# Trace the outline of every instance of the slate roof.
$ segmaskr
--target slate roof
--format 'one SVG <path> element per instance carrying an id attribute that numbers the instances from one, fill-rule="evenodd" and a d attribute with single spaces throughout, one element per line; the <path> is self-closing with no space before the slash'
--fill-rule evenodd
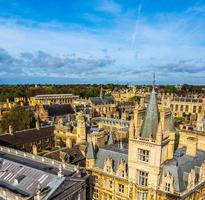
<path id="1" fill-rule="evenodd" d="M 73 108 L 70 104 L 53 104 L 51 105 L 43 105 L 43 107 L 47 112 L 48 110 L 48 115 L 51 116 L 65 115 L 70 114 L 74 114 L 75 112 Z"/>
<path id="2" fill-rule="evenodd" d="M 151 137 L 155 139 L 158 127 L 159 121 L 159 114 L 157 102 L 157 96 L 155 91 L 153 87 L 153 89 L 150 98 L 148 106 L 146 112 L 145 116 L 141 129 L 140 133 L 141 137 L 143 137 L 147 138 Z"/>
<path id="3" fill-rule="evenodd" d="M 125 144 L 123 144 L 123 149 L 120 149 L 119 144 L 111 144 L 113 145 L 108 145 L 102 148 L 99 148 L 98 153 L 97 151 L 96 166 L 97 167 L 103 170 L 104 166 L 104 161 L 110 156 L 112 158 L 113 162 L 113 167 L 114 171 L 118 171 L 117 170 L 118 165 L 120 162 L 122 158 L 128 165 L 128 146 Z"/>
<path id="4" fill-rule="evenodd" d="M 80 149 L 80 146 L 78 145 L 77 145 L 73 146 L 73 147 L 69 149 L 69 148 L 60 149 L 59 151 L 51 152 L 50 152 L 43 156 L 50 158 L 50 159 L 54 159 L 60 161 L 61 161 L 60 156 L 60 152 L 64 152 L 68 157 L 67 156 L 67 160 L 66 162 L 73 164 L 77 164 L 79 162 L 83 160 L 85 160 L 85 156 L 82 153 Z"/>
<path id="5" fill-rule="evenodd" d="M 0 152 L 0 186 L 5 187 L 14 193 L 22 194 L 22 195 L 33 199 L 33 198 L 37 191 L 40 182 L 41 194 L 41 198 L 45 200 L 60 200 L 69 198 L 72 199 L 73 195 L 78 194 L 77 192 L 81 190 L 85 187 L 86 182 L 85 181 L 86 177 L 86 173 L 81 172 L 77 173 L 74 170 L 70 171 L 67 168 L 63 169 L 63 177 L 56 176 L 60 169 L 56 165 L 40 162 L 35 159 L 31 159 L 31 157 L 27 155 L 29 157 L 20 157 L 15 155 L 8 152 L 9 153 Z M 15 179 L 19 180 L 17 184 L 14 183 Z"/>
<path id="6" fill-rule="evenodd" d="M 110 104 L 114 104 L 115 102 L 113 97 L 111 96 L 107 96 L 103 97 L 91 97 L 90 100 L 92 104 L 97 105 Z"/>
<path id="7" fill-rule="evenodd" d="M 86 159 L 95 159 L 96 158 L 94 148 L 92 143 L 91 141 L 88 145 L 88 151 L 87 149 Z"/>
<path id="8" fill-rule="evenodd" d="M 0 135 L 0 145 L 5 145 L 8 147 L 16 147 L 27 143 L 31 143 L 36 141 L 40 139 L 54 137 L 54 126 L 44 126 L 46 127 L 41 127 L 39 130 L 35 128 L 29 129 L 24 130 L 15 132 L 12 134 L 6 133 L 8 134 Z"/>
<path id="9" fill-rule="evenodd" d="M 58 176 L 33 168 L 30 167 L 25 165 L 14 162 L 10 160 L 4 159 L 1 158 L 1 162 L 0 181 L 0 185 L 8 188 L 13 191 L 24 195 L 25 196 L 31 196 L 35 195 L 38 189 L 38 184 L 40 184 L 41 188 L 45 188 L 49 186 L 50 183 L 55 181 L 55 185 L 60 185 L 63 179 L 58 177 Z M 16 184 L 15 182 L 16 179 Z M 52 189 L 51 187 L 50 190 Z"/>
<path id="10" fill-rule="evenodd" d="M 185 148 L 181 148 L 176 150 L 174 155 L 174 159 L 167 161 L 163 167 L 163 173 L 170 173 L 174 178 L 174 188 L 177 192 L 181 192 L 185 190 L 187 186 L 187 173 L 189 173 L 193 168 L 198 174 L 199 170 L 198 169 L 202 164 L 205 160 L 205 153 L 204 151 L 200 151 L 198 150 L 195 157 L 192 157 L 185 154 L 186 150 Z"/>
<path id="11" fill-rule="evenodd" d="M 78 193 L 75 191 L 78 191 L 85 187 L 86 183 L 82 179 L 78 178 L 66 178 L 62 183 L 61 185 L 57 187 L 57 188 L 54 192 L 48 199 L 49 200 L 62 200 L 61 194 L 64 198 L 66 195 L 66 199 L 77 199 L 78 197 L 77 198 Z"/>

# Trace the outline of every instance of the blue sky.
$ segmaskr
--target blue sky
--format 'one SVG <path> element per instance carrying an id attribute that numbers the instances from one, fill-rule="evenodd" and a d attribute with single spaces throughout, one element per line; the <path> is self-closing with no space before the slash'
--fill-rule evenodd
<path id="1" fill-rule="evenodd" d="M 126 83 L 147 84 L 151 83 L 153 71 L 156 73 L 158 83 L 163 84 L 176 84 L 180 83 L 201 84 L 205 84 L 205 0 L 160 0 L 156 1 L 144 0 L 24 0 L 0 0 L 0 83 L 106 83 L 110 82 L 117 83 Z"/>

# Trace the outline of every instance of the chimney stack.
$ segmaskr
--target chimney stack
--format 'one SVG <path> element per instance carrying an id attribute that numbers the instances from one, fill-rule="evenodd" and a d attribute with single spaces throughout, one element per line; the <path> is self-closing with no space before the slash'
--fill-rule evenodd
<path id="1" fill-rule="evenodd" d="M 9 125 L 9 134 L 12 135 L 13 135 L 13 129 L 11 125 Z"/>
<path id="2" fill-rule="evenodd" d="M 36 129 L 39 130 L 40 130 L 40 124 L 38 119 L 36 122 Z"/>

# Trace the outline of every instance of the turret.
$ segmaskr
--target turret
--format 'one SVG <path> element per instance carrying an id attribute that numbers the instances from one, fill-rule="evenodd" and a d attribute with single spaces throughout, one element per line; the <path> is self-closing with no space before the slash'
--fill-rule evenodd
<path id="1" fill-rule="evenodd" d="M 88 145 L 88 148 L 86 158 L 86 168 L 89 168 L 87 169 L 94 167 L 95 163 L 95 161 L 96 157 L 94 149 L 92 142 L 91 141 Z"/>
<path id="2" fill-rule="evenodd" d="M 110 132 L 108 141 L 108 145 L 114 144 L 114 140 L 113 135 L 115 133 Z"/>
<path id="3" fill-rule="evenodd" d="M 87 142 L 86 141 L 86 127 L 85 120 L 84 116 L 82 112 L 80 112 L 79 114 L 78 112 L 77 119 L 77 143 Z"/>

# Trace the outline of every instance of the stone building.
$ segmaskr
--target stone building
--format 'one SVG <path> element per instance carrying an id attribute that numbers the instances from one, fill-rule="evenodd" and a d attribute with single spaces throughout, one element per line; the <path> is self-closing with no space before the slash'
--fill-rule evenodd
<path id="1" fill-rule="evenodd" d="M 99 116 L 112 117 L 110 118 L 117 117 L 117 105 L 113 97 L 111 96 L 103 96 L 103 91 L 101 86 L 100 96 L 98 97 L 92 97 L 89 99 L 89 103 L 93 111 L 93 115 L 94 117 Z"/>
<path id="2" fill-rule="evenodd" d="M 75 200 L 86 200 L 87 190 L 87 181 L 89 177 L 83 170 L 79 169 L 74 165 L 66 164 L 50 159 L 34 155 L 17 150 L 12 149 L 7 147 L 0 146 L 0 199 L 5 200 L 26 200 L 30 199 L 37 200 L 66 200 L 70 199 Z"/>
<path id="3" fill-rule="evenodd" d="M 45 94 L 41 95 L 36 95 L 35 97 L 31 97 L 29 100 L 29 104 L 33 106 L 38 105 L 42 105 L 46 104 L 44 105 L 51 104 L 72 104 L 75 100 L 79 99 L 79 96 L 78 95 L 68 94 Z"/>
<path id="4" fill-rule="evenodd" d="M 194 117 L 195 120 L 197 120 L 198 115 L 202 113 L 205 109 L 205 99 L 203 98 L 184 97 L 183 97 L 174 97 L 171 99 L 167 101 L 170 101 L 170 106 L 174 116 L 181 117 L 185 115 L 189 115 Z"/>
<path id="5" fill-rule="evenodd" d="M 46 122 L 51 121 L 59 121 L 57 120 L 61 118 L 65 118 L 72 119 L 74 116 L 75 111 L 71 105 L 71 104 L 54 104 L 50 105 L 40 105 L 35 107 L 35 112 L 36 118 L 41 120 L 42 121 Z"/>
<path id="6" fill-rule="evenodd" d="M 91 142 L 89 145 L 87 154 L 86 165 L 87 169 L 93 177 L 90 185 L 92 189 L 90 199 L 101 199 L 126 200 L 130 199 L 147 200 L 188 199 L 203 199 L 205 192 L 204 184 L 205 180 L 204 176 L 205 150 L 201 148 L 196 138 L 192 137 L 188 137 L 185 144 L 183 144 L 176 150 L 174 150 L 175 138 L 175 131 L 172 114 L 170 108 L 163 104 L 158 109 L 157 96 L 153 88 L 147 108 L 142 105 L 135 105 L 134 118 L 131 120 L 129 128 L 129 141 L 127 145 L 121 143 L 108 145 L 96 150 Z"/>
<path id="7" fill-rule="evenodd" d="M 55 147 L 55 143 L 54 126 L 47 126 L 41 127 L 37 122 L 36 128 L 33 128 L 20 131 L 13 132 L 11 125 L 9 128 L 9 133 L 4 134 L 0 135 L 0 144 L 9 147 L 21 150 L 27 152 L 32 153 L 32 152 L 36 154 L 41 151 Z"/>

